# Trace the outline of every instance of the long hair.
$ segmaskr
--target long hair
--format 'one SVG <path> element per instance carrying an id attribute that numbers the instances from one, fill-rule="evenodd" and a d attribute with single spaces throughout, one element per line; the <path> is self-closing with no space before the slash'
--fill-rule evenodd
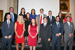
<path id="1" fill-rule="evenodd" d="M 26 19 L 28 19 L 27 16 L 28 13 L 29 15 L 29 21 L 30 19 L 30 13 L 28 11 L 26 14 Z"/>
<path id="2" fill-rule="evenodd" d="M 35 9 L 32 9 L 31 11 L 31 15 L 33 10 L 34 10 L 34 15 L 35 13 Z"/>
<path id="3" fill-rule="evenodd" d="M 20 14 L 22 14 L 22 9 L 26 10 L 24 9 L 26 8 L 21 8 L 21 10 Z M 25 16 L 25 11 L 24 14 Z"/>
<path id="4" fill-rule="evenodd" d="M 30 25 L 31 24 L 32 26 L 32 19 L 34 19 L 35 21 L 35 25 L 38 25 L 36 23 L 36 19 L 34 18 L 32 18 L 31 21 Z"/>
<path id="5" fill-rule="evenodd" d="M 17 19 L 18 22 L 19 20 L 19 18 L 22 17 L 22 21 L 20 22 L 24 23 L 23 16 L 21 15 L 19 15 Z"/>

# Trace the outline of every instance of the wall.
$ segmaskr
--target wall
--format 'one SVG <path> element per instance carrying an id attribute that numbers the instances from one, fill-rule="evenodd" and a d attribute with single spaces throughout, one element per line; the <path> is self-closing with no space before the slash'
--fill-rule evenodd
<path id="1" fill-rule="evenodd" d="M 7 11 L 7 0 L 0 0 L 0 10 L 3 10 L 3 18 L 4 16 L 4 15 Z"/>
<path id="2" fill-rule="evenodd" d="M 19 14 L 22 7 L 24 7 L 26 10 L 26 12 L 30 12 L 31 14 L 31 9 L 35 8 L 34 9 L 36 10 L 36 14 L 39 14 L 40 12 L 40 8 L 43 8 L 44 9 L 44 13 L 48 15 L 48 11 L 51 10 L 52 10 L 54 16 L 58 16 L 57 15 L 59 11 L 59 0 L 19 0 L 18 7 L 18 14 Z"/>
<path id="3" fill-rule="evenodd" d="M 75 7 L 74 9 L 75 5 L 75 0 L 69 0 L 70 2 L 70 9 L 69 13 L 71 13 L 74 25 L 75 25 L 75 11 L 74 13 Z M 68 13 L 66 12 L 61 12 L 64 13 Z"/>
<path id="4" fill-rule="evenodd" d="M 12 7 L 14 8 L 14 11 L 17 15 L 17 0 L 0 0 L 0 10 L 3 10 L 3 19 L 4 21 L 4 16 L 6 12 L 9 12 L 9 8 Z"/>

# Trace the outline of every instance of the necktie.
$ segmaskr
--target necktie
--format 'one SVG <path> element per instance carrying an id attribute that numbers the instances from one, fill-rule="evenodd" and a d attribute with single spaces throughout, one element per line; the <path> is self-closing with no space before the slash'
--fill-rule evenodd
<path id="1" fill-rule="evenodd" d="M 42 16 L 41 14 L 40 23 L 41 25 L 42 23 Z"/>
<path id="2" fill-rule="evenodd" d="M 12 22 L 14 22 L 14 18 L 13 14 L 11 14 Z"/>

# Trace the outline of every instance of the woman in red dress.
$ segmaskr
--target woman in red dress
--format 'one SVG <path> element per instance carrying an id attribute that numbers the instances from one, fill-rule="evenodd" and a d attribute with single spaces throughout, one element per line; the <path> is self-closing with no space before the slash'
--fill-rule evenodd
<path id="1" fill-rule="evenodd" d="M 24 41 L 25 43 L 24 37 L 25 25 L 24 26 L 23 16 L 18 16 L 17 22 L 15 24 L 15 36 L 16 46 L 16 50 L 19 50 L 19 43 L 22 43 L 22 47 L 21 50 L 24 50 Z"/>
<path id="2" fill-rule="evenodd" d="M 31 20 L 31 23 L 28 28 L 29 35 L 28 36 L 28 45 L 30 46 L 30 50 L 32 50 L 32 46 L 33 48 L 33 50 L 35 50 L 36 49 L 37 41 L 38 27 L 36 24 L 36 21 L 33 17 Z"/>

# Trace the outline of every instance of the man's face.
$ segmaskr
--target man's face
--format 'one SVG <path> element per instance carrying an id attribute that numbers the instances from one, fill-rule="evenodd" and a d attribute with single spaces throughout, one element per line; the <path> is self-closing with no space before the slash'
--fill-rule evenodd
<path id="1" fill-rule="evenodd" d="M 8 19 L 6 20 L 8 20 L 12 19 L 11 18 L 10 14 L 9 16 L 8 14 L 6 18 Z"/>
<path id="2" fill-rule="evenodd" d="M 47 21 L 47 19 L 45 18 L 43 20 L 45 24 Z"/>
<path id="3" fill-rule="evenodd" d="M 52 13 L 52 12 L 48 12 L 48 13 L 51 17 Z"/>
<path id="4" fill-rule="evenodd" d="M 13 8 L 12 8 L 10 8 L 10 12 L 12 12 L 13 14 L 14 10 Z"/>
<path id="5" fill-rule="evenodd" d="M 59 17 L 58 18 L 57 16 L 56 21 L 59 22 Z"/>
<path id="6" fill-rule="evenodd" d="M 67 21 L 70 21 L 70 17 L 67 17 Z"/>
<path id="7" fill-rule="evenodd" d="M 40 12 L 42 15 L 44 11 L 42 10 L 40 10 Z"/>

